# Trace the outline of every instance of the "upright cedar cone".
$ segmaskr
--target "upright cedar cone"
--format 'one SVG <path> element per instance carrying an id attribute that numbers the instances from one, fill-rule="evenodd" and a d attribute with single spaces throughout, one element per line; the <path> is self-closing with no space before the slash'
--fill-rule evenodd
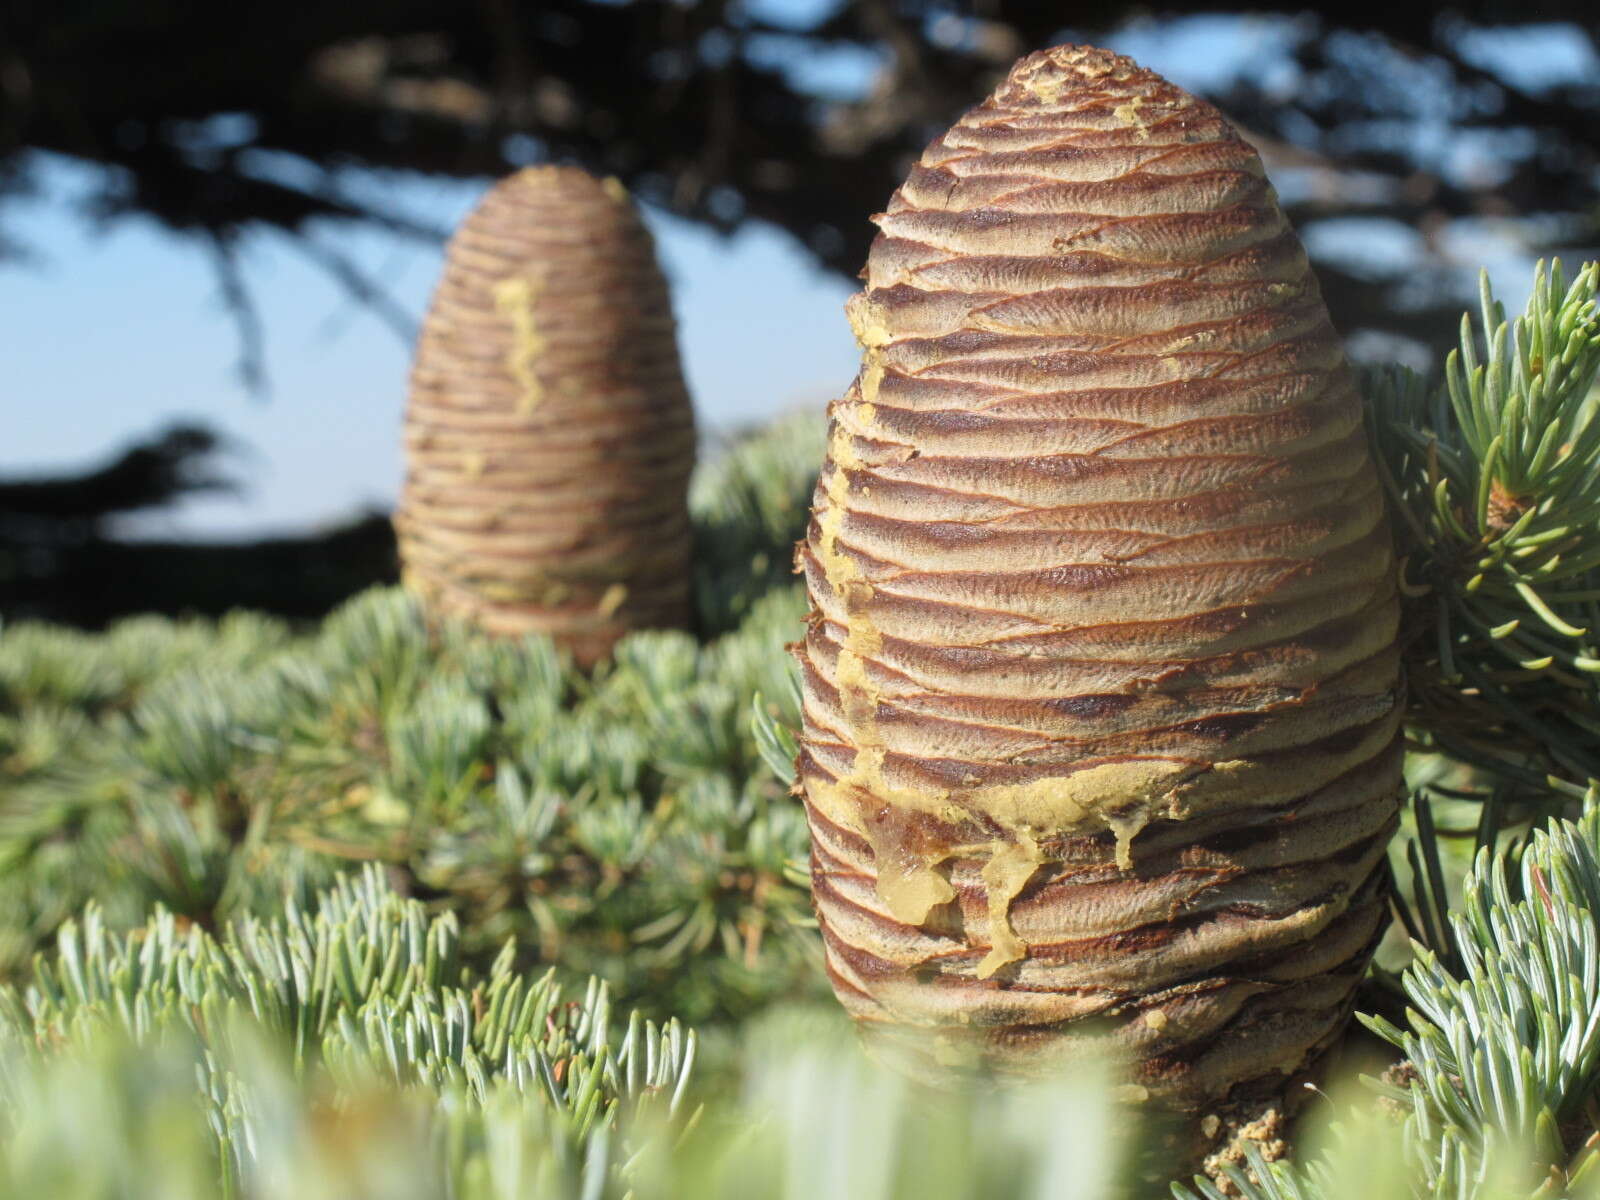
<path id="1" fill-rule="evenodd" d="M 549 632 L 585 665 L 603 657 L 618 638 L 634 628 L 681 626 L 688 620 L 690 534 L 685 496 L 696 444 L 693 417 L 679 362 L 668 290 L 654 258 L 652 240 L 621 186 L 569 167 L 526 169 L 494 186 L 456 232 L 417 348 L 406 427 L 408 471 L 395 521 L 406 582 L 433 611 L 461 614 L 495 633 Z"/>
<path id="2" fill-rule="evenodd" d="M 812 881 L 835 991 L 856 1018 L 940 1057 L 972 1048 L 1001 1070 L 1047 1072 L 1094 1030 L 1129 1056 L 1142 1095 L 1196 1114 L 1228 1114 L 1282 1093 L 1337 1038 L 1385 917 L 1385 844 L 1395 826 L 1401 767 L 1394 560 L 1353 380 L 1298 241 L 1279 209 L 1257 156 L 1214 109 L 1126 59 L 1094 48 L 1063 47 L 1024 58 L 992 97 L 933 142 L 889 206 L 849 313 L 865 358 L 854 386 L 831 406 L 830 442 L 800 558 L 815 609 L 799 654 L 805 698 L 800 774 L 813 836 Z"/>

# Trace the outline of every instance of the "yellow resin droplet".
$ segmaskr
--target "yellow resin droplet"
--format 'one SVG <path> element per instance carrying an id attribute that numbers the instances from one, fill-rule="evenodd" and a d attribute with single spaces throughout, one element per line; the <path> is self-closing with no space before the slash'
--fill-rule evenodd
<path id="1" fill-rule="evenodd" d="M 885 370 L 880 353 L 875 349 L 869 349 L 866 354 L 866 359 L 861 376 L 860 389 L 863 403 L 859 408 L 871 408 L 875 412 L 875 406 Z"/>
<path id="2" fill-rule="evenodd" d="M 846 314 L 858 344 L 864 348 L 874 349 L 889 344 L 892 338 L 877 306 L 863 293 L 859 293 L 846 302 Z"/>
<path id="3" fill-rule="evenodd" d="M 1125 872 L 1133 869 L 1131 846 L 1134 837 L 1148 824 L 1149 814 L 1145 808 L 1139 807 L 1112 813 L 1105 814 L 1105 821 L 1115 837 L 1115 855 L 1117 866 Z"/>
<path id="4" fill-rule="evenodd" d="M 956 894 L 951 883 L 936 871 L 936 862 L 906 860 L 882 840 L 874 843 L 878 872 L 876 888 L 879 897 L 895 919 L 909 925 L 921 926 L 933 909 L 953 899 Z"/>
<path id="5" fill-rule="evenodd" d="M 616 613 L 626 600 L 628 593 L 627 587 L 620 582 L 611 584 L 602 596 L 597 609 L 599 616 L 608 618 Z"/>
<path id="6" fill-rule="evenodd" d="M 1018 834 L 1018 841 L 999 844 L 980 874 L 986 886 L 991 948 L 976 969 L 977 978 L 989 978 L 1002 967 L 1025 956 L 1028 947 L 1017 934 L 1010 921 L 1011 905 L 1044 858 L 1036 842 L 1025 834 Z"/>
<path id="7" fill-rule="evenodd" d="M 1132 100 L 1116 107 L 1113 111 L 1116 117 L 1134 126 L 1141 139 L 1149 141 L 1150 133 L 1139 111 L 1139 105 L 1137 100 Z"/>
<path id="8" fill-rule="evenodd" d="M 532 412 L 543 399 L 543 388 L 536 371 L 537 359 L 546 344 L 539 333 L 534 308 L 539 289 L 534 281 L 525 276 L 512 276 L 497 283 L 493 290 L 496 311 L 509 318 L 512 326 L 513 344 L 506 356 L 506 367 L 521 388 L 518 410 L 524 413 Z"/>
<path id="9" fill-rule="evenodd" d="M 1115 829 L 1110 809 L 1125 810 L 1136 805 L 1142 812 L 1155 811 L 1159 800 L 1201 769 L 1189 763 L 1161 758 L 1105 763 L 1024 784 L 990 786 L 971 790 L 962 797 L 970 807 L 1009 829 L 1047 829 L 1068 832 L 1099 826 Z M 1140 818 L 1140 828 L 1148 818 Z"/>

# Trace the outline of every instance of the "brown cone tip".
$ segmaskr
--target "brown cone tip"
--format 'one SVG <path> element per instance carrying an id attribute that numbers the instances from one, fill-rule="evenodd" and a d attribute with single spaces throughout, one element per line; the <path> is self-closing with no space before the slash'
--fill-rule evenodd
<path id="1" fill-rule="evenodd" d="M 453 236 L 415 358 L 405 430 L 408 469 L 395 521 L 406 582 L 432 611 L 462 616 L 497 634 L 549 633 L 585 665 L 603 657 L 618 638 L 632 629 L 684 625 L 689 608 L 687 485 L 695 447 L 693 416 L 679 361 L 670 301 L 649 234 L 621 186 L 574 168 L 544 167 L 523 170 L 494 186 Z"/>
<path id="2" fill-rule="evenodd" d="M 1200 1115 L 1279 1095 L 1337 1039 L 1385 916 L 1385 855 L 1399 796 L 1397 617 L 1391 545 L 1351 376 L 1300 244 L 1278 207 L 1257 155 L 1213 108 L 1125 58 L 1090 47 L 1061 47 L 1022 59 L 995 93 L 932 143 L 889 204 L 849 314 L 864 352 L 860 376 L 831 407 L 830 443 L 800 561 L 815 609 L 798 655 L 805 694 L 800 776 L 813 835 L 813 889 L 836 993 L 860 1021 L 937 1055 L 975 1050 L 1005 1071 L 1048 1072 L 1097 1033 L 1128 1057 L 1142 1094 Z"/>

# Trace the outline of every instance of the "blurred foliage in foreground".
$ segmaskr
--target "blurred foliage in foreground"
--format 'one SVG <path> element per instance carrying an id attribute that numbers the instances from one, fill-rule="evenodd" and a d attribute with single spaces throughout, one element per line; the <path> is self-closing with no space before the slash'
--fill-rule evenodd
<path id="1" fill-rule="evenodd" d="M 1022 1094 L 999 1098 L 930 1096 L 871 1069 L 843 1037 L 839 1019 L 795 1012 L 771 1016 L 749 1034 L 743 1086 L 717 1093 L 691 1080 L 695 1040 L 678 1025 L 612 1020 L 602 988 L 565 1003 L 548 980 L 519 976 L 503 957 L 486 978 L 458 977 L 450 918 L 427 919 L 419 902 L 399 900 L 372 869 L 303 910 L 237 927 L 220 942 L 163 914 L 132 938 L 109 934 L 94 916 L 68 927 L 26 994 L 0 990 L 0 1183 L 8 1195 L 96 1200 L 139 1195 L 185 1200 L 228 1196 L 388 1200 L 722 1196 L 905 1196 L 965 1198 L 1027 1192 L 1069 1169 L 1098 1193 L 1111 1181 L 1114 1122 L 1093 1072 L 1050 1091 L 1048 1104 Z M 1064 1109 L 1078 1117 L 1069 1128 L 1051 1128 Z"/>
<path id="2" fill-rule="evenodd" d="M 1134 1200 L 1161 1192 L 1171 1170 L 1148 1121 L 1115 1101 L 1109 1074 L 1091 1065 L 1044 1088 L 929 1092 L 865 1063 L 832 1016 L 773 1010 L 744 1028 L 737 1085 L 695 1075 L 695 1038 L 679 1024 L 614 1019 L 605 988 L 591 982 L 581 998 L 565 1001 L 551 979 L 519 973 L 509 946 L 484 974 L 461 966 L 458 924 L 394 893 L 376 866 L 273 919 L 237 921 L 218 938 L 165 912 L 129 935 L 109 932 L 96 909 L 64 927 L 27 988 L 0 988 L 0 1186 L 7 1195 L 80 1200 L 254 1198 L 477 1200 L 691 1197 L 881 1200 L 986 1200 L 992 1197 Z M 1600 817 L 1590 814 L 1537 834 L 1525 848 L 1482 853 L 1466 880 L 1466 904 L 1454 923 L 1466 966 L 1455 974 L 1427 953 L 1406 973 L 1408 1029 L 1370 1022 L 1410 1059 L 1387 1076 L 1380 1104 L 1338 1085 L 1308 1120 L 1299 1161 L 1228 1170 L 1231 1187 L 1247 1200 L 1600 1197 L 1592 1108 L 1600 1066 Z M 1170 1187 L 1179 1200 L 1225 1194 L 1199 1180 Z"/>
<path id="3" fill-rule="evenodd" d="M 804 520 L 821 431 L 814 422 L 770 430 L 703 471 L 694 489 L 700 633 L 636 635 L 592 678 L 573 672 L 543 641 L 489 642 L 462 628 L 427 629 L 400 593 L 369 592 L 308 633 L 244 614 L 213 624 L 134 619 L 99 637 L 25 624 L 0 632 L 0 975 L 0 1174 L 0 1195 L 98 1197 L 680 1197 L 1146 1197 L 1170 1185 L 1161 1132 L 1090 1071 L 1045 1090 L 926 1093 L 868 1068 L 827 1019 L 784 1010 L 821 990 L 804 881 L 804 827 L 783 781 L 795 704 L 785 649 L 804 610 L 786 555 Z M 1490 294 L 1437 382 L 1394 371 L 1371 378 L 1371 421 L 1402 540 L 1408 610 L 1410 836 L 1395 850 L 1409 951 L 1380 963 L 1361 1002 L 1389 1068 L 1364 1086 L 1336 1081 L 1311 1100 L 1291 1158 L 1214 1163 L 1230 1194 L 1253 1200 L 1540 1200 L 1600 1196 L 1600 702 L 1600 433 L 1593 382 L 1600 365 L 1600 270 L 1541 274 L 1524 316 L 1509 322 Z M 1222 1184 L 1199 1180 L 1172 1193 L 1215 1200 Z"/>

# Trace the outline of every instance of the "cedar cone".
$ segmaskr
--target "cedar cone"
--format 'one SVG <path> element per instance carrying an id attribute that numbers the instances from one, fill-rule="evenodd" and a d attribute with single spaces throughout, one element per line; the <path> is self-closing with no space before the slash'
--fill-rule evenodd
<path id="1" fill-rule="evenodd" d="M 455 233 L 418 345 L 406 421 L 407 475 L 395 520 L 405 580 L 431 611 L 465 616 L 494 634 L 549 633 L 586 666 L 605 656 L 617 639 L 635 628 L 681 627 L 688 622 L 690 534 L 686 495 L 696 447 L 693 414 L 681 371 L 667 286 L 655 260 L 652 239 L 621 186 L 570 167 L 525 169 L 494 186 Z"/>
<path id="2" fill-rule="evenodd" d="M 1138 1096 L 1199 1117 L 1208 1134 L 1244 1123 L 1236 1114 L 1284 1092 L 1338 1038 L 1385 918 L 1388 842 L 1402 782 L 1395 562 L 1353 379 L 1306 260 L 1252 150 L 1211 106 L 1118 55 L 1065 46 L 1022 59 L 995 93 L 931 144 L 881 216 L 860 292 L 846 306 L 864 355 L 856 383 L 830 407 L 830 440 L 800 561 L 814 607 L 798 656 L 805 702 L 798 771 L 813 837 L 812 884 L 835 992 L 860 1023 L 934 1060 L 976 1056 L 1003 1073 L 1049 1073 L 1095 1034 L 1127 1058 Z"/>

